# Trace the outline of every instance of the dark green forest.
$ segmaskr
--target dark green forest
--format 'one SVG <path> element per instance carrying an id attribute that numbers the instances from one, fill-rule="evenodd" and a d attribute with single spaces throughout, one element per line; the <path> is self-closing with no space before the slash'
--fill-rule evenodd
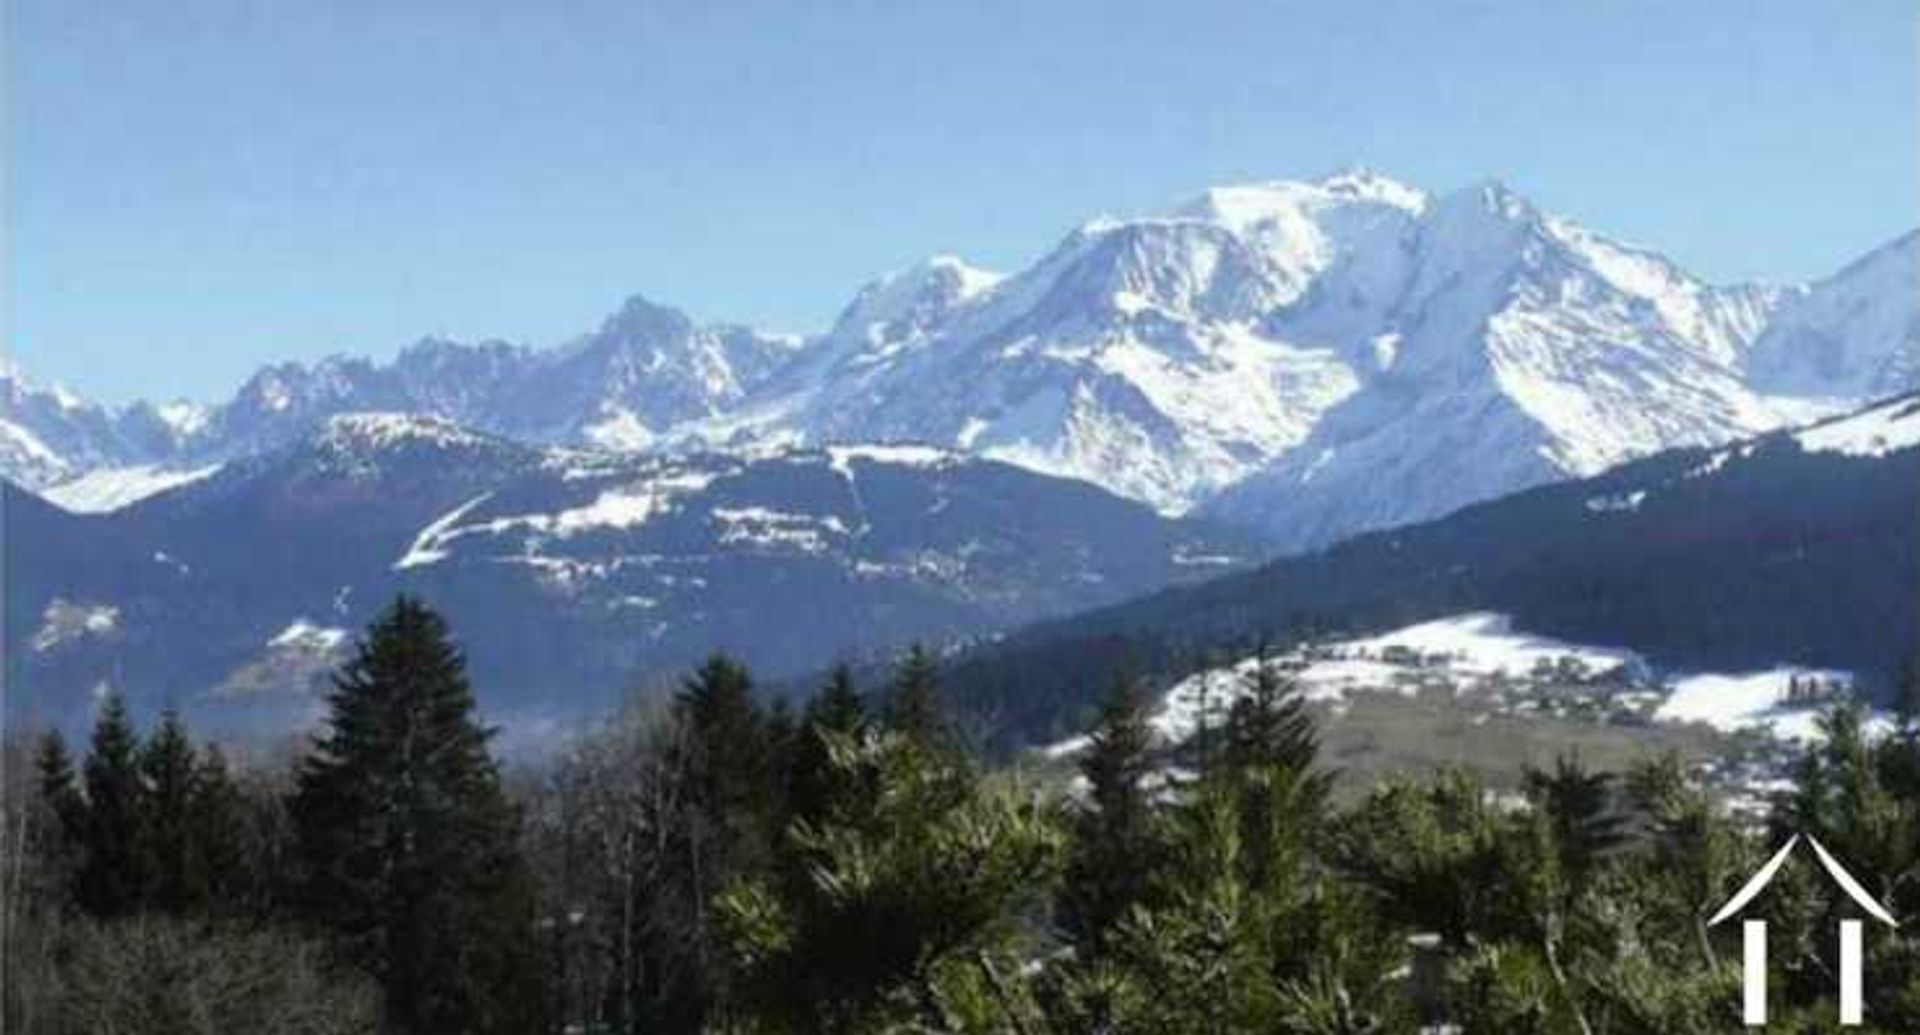
<path id="1" fill-rule="evenodd" d="M 1175 677 L 1245 655 L 1262 641 L 1282 647 L 1395 628 L 1476 609 L 1509 614 L 1533 633 L 1579 643 L 1630 646 L 1662 669 L 1739 672 L 1787 663 L 1854 671 L 1870 694 L 1890 704 L 1895 672 L 1915 648 L 1920 611 L 1912 580 L 1920 567 L 1920 473 L 1907 457 L 1885 462 L 1804 452 L 1786 436 L 1759 440 L 1708 478 L 1691 475 L 1716 455 L 1709 449 L 1674 450 L 1622 465 L 1592 478 L 1548 484 L 1468 507 L 1432 521 L 1363 534 L 1315 552 L 1283 557 L 1261 567 L 1025 628 L 956 657 L 947 678 L 959 706 L 991 727 L 999 747 L 1061 739 L 1082 729 L 1104 687 L 1131 669 Z M 1595 513 L 1589 499 L 1645 492 L 1645 503 L 1632 511 Z"/>
<path id="2" fill-rule="evenodd" d="M 1729 812 L 1674 758 L 1603 773 L 1570 758 L 1525 773 L 1520 793 L 1495 794 L 1458 771 L 1421 772 L 1369 787 L 1341 788 L 1285 664 L 1256 665 L 1224 721 L 1178 746 L 1154 741 L 1147 685 L 1114 675 L 1072 780 L 982 751 L 936 655 L 914 648 L 869 686 L 840 668 L 800 703 L 760 691 L 747 668 L 718 655 L 687 675 L 670 700 L 637 699 L 537 769 L 502 769 L 450 629 L 421 602 L 401 598 L 370 626 L 337 674 L 317 732 L 288 753 L 232 759 L 169 713 L 143 732 L 115 698 L 103 700 L 84 746 L 49 731 L 10 737 L 6 757 L 4 1030 L 27 1033 L 883 1033 L 1470 1033 L 1642 1035 L 1741 1031 L 1739 926 L 1706 921 L 1791 834 L 1814 835 L 1899 918 L 1920 913 L 1920 720 L 1911 708 L 1883 735 L 1842 702 L 1764 815 Z M 1838 922 L 1852 908 L 1815 867 L 1794 862 L 1754 909 L 1772 927 L 1772 1032 L 1834 1029 Z M 1867 945 L 1867 1032 L 1920 1031 L 1920 937 L 1871 927 Z"/>

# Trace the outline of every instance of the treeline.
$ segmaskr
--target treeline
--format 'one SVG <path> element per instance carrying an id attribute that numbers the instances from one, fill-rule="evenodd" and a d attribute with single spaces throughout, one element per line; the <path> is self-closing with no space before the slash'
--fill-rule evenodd
<path id="1" fill-rule="evenodd" d="M 31 775 L 19 773 L 20 746 L 9 742 L 9 787 L 27 791 L 8 795 L 5 1031 L 64 1033 L 146 1032 L 165 1033 L 529 1032 L 542 1030 L 540 969 L 531 947 L 534 893 L 520 850 L 518 812 L 503 792 L 459 657 L 440 617 L 404 597 L 370 627 L 355 656 L 336 676 L 327 726 L 288 771 L 262 770 L 236 780 L 217 747 L 196 748 L 175 714 L 142 739 L 117 697 L 102 702 L 84 759 L 76 765 L 58 732 L 47 732 L 32 749 Z"/>
<path id="2" fill-rule="evenodd" d="M 540 771 L 502 781 L 444 624 L 405 600 L 377 621 L 337 681 L 328 726 L 285 776 L 238 779 L 169 720 L 142 743 L 110 702 L 81 763 L 45 740 L 25 829 L 24 910 L 9 927 L 8 1022 L 20 1031 L 734 1032 L 739 1033 L 1181 1033 L 1658 1035 L 1740 1031 L 1740 936 L 1705 922 L 1789 833 L 1812 833 L 1899 917 L 1920 909 L 1920 723 L 1871 737 L 1857 712 L 1836 706 L 1788 792 L 1762 817 L 1732 816 L 1671 759 L 1608 775 L 1569 760 L 1526 774 L 1521 793 L 1502 796 L 1450 772 L 1341 795 L 1286 667 L 1257 664 L 1223 720 L 1175 748 L 1157 741 L 1141 685 L 1117 679 L 1072 776 L 984 766 L 954 721 L 933 656 L 910 650 L 883 685 L 862 689 L 841 669 L 800 707 L 762 699 L 744 667 L 718 656 L 690 675 L 671 700 L 633 704 Z M 1754 913 L 1772 924 L 1774 1031 L 1825 1031 L 1835 1026 L 1836 922 L 1849 908 L 1814 867 L 1789 866 Z M 1868 1031 L 1920 1031 L 1920 938 L 1876 928 L 1868 937 Z"/>

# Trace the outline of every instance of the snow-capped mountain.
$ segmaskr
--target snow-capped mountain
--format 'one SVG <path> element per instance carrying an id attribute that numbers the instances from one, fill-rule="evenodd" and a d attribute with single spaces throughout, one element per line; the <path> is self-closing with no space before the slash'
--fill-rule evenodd
<path id="1" fill-rule="evenodd" d="M 332 414 L 376 409 L 430 415 L 528 442 L 627 449 L 747 451 L 877 441 L 920 442 L 1088 481 L 1173 514 L 1195 509 L 1267 530 L 1287 547 L 1307 548 L 1367 529 L 1423 519 L 1522 487 L 1585 474 L 1668 446 L 1714 444 L 1846 408 L 1912 385 L 1920 372 L 1920 300 L 1913 288 L 1920 237 L 1911 234 L 1813 287 L 1705 284 L 1656 253 L 1615 242 L 1489 182 L 1438 196 L 1364 170 L 1313 180 L 1217 188 L 1153 216 L 1089 221 L 1027 268 L 1001 276 L 940 256 L 867 285 L 828 331 L 805 340 L 695 323 L 679 312 L 636 297 L 594 332 L 557 348 L 424 341 L 387 363 L 342 358 L 264 368 L 227 403 L 173 422 L 144 407 L 145 434 L 111 428 L 69 441 L 10 401 L 0 471 L 39 488 L 111 467 L 132 467 L 66 492 L 65 499 L 124 500 L 142 487 L 294 442 Z"/>
<path id="2" fill-rule="evenodd" d="M 683 313 L 635 295 L 594 332 L 549 351 L 496 342 L 468 344 L 429 338 L 406 349 L 390 364 L 337 356 L 310 366 L 291 362 L 263 369 L 209 419 L 205 432 L 189 444 L 188 453 L 222 459 L 267 450 L 292 441 L 335 414 L 372 411 L 420 413 L 538 442 L 643 448 L 667 428 L 731 409 L 794 354 L 799 340 L 728 325 L 697 326 Z"/>
<path id="3" fill-rule="evenodd" d="M 1920 231 L 1915 231 L 1865 257 L 1792 299 L 1754 344 L 1749 363 L 1752 382 L 1760 391 L 1818 399 L 1852 399 L 1880 397 L 1912 387 L 1920 378 Z"/>
<path id="4" fill-rule="evenodd" d="M 924 638 L 942 644 L 1219 573 L 1254 557 L 1246 538 L 1191 521 L 1170 519 L 1090 485 L 922 446 L 849 446 L 757 456 L 644 454 L 534 446 L 435 419 L 396 413 L 335 415 L 302 439 L 105 514 L 70 514 L 8 487 L 7 583 L 9 704 L 53 717 L 75 713 L 103 681 L 145 706 L 169 702 L 273 729 L 310 704 L 309 683 L 336 661 L 348 635 L 400 591 L 420 594 L 450 615 L 493 708 L 558 714 L 599 708 L 646 678 L 663 677 L 719 647 L 735 650 L 769 673 L 790 672 Z"/>
<path id="5" fill-rule="evenodd" d="M 1756 394 L 1743 382 L 1739 359 L 1780 294 L 1753 287 L 1716 289 L 1691 280 L 1666 261 L 1547 215 L 1498 185 L 1484 185 L 1433 200 L 1402 238 L 1398 270 L 1330 273 L 1317 296 L 1272 318 L 1278 333 L 1299 339 L 1372 343 L 1373 355 L 1346 353 L 1361 386 L 1329 411 L 1293 451 L 1209 501 L 1211 513 L 1272 529 L 1289 548 L 1317 546 L 1362 530 L 1420 520 L 1530 485 L 1594 473 L 1627 459 L 1671 446 L 1713 443 L 1775 427 L 1809 411 Z M 1352 304 L 1355 299 L 1392 299 L 1384 308 Z"/>
<path id="6" fill-rule="evenodd" d="M 156 407 L 143 402 L 119 411 L 96 404 L 59 385 L 42 385 L 33 381 L 9 362 L 0 361 L 0 476 L 37 489 L 68 481 L 85 474 L 122 465 L 157 462 L 174 457 L 201 417 L 196 407 L 182 403 Z"/>
<path id="7" fill-rule="evenodd" d="M 1377 177 L 1347 175 L 1316 184 L 1281 184 L 1217 191 L 1166 215 L 1134 220 L 1098 219 L 1076 230 L 1032 268 L 1000 279 L 949 264 L 914 270 L 865 289 L 817 350 L 823 360 L 805 382 L 763 403 L 770 428 L 813 442 L 869 438 L 915 438 L 1093 482 L 1175 513 L 1265 465 L 1302 439 L 1326 410 L 1359 386 L 1340 348 L 1274 333 L 1267 318 L 1302 297 L 1325 271 L 1393 235 L 1424 202 L 1417 192 Z M 908 320 L 871 318 L 869 302 L 901 298 L 927 299 Z"/>

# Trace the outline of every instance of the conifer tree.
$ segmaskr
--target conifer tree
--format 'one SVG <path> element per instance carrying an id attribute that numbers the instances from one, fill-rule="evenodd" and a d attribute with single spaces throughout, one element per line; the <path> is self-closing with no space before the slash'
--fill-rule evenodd
<path id="1" fill-rule="evenodd" d="M 193 825 L 194 781 L 198 759 L 177 711 L 168 710 L 139 755 L 142 782 L 141 825 L 150 859 L 146 900 L 147 906 L 178 915 L 205 903 L 206 881 Z"/>
<path id="2" fill-rule="evenodd" d="M 1235 802 L 1243 848 L 1241 858 L 1246 880 L 1253 888 L 1282 894 L 1298 889 L 1298 871 L 1308 855 L 1332 782 L 1331 774 L 1317 771 L 1318 736 L 1295 679 L 1263 644 L 1244 678 L 1243 692 L 1229 711 L 1221 756 L 1208 780 L 1222 785 Z"/>
<path id="3" fill-rule="evenodd" d="M 141 817 L 140 745 L 119 695 L 109 695 L 101 705 L 83 769 L 86 801 L 86 822 L 81 841 L 83 859 L 78 877 L 78 900 L 83 909 L 96 917 L 109 918 L 127 915 L 139 910 L 150 872 Z"/>
<path id="4" fill-rule="evenodd" d="M 767 720 L 755 700 L 752 677 L 745 667 L 725 656 L 715 654 L 685 682 L 676 701 L 689 741 L 680 764 L 689 781 L 690 799 L 709 835 L 704 862 L 713 877 L 723 879 L 724 871 L 749 864 L 773 810 L 774 759 L 770 759 L 771 737 Z"/>
<path id="5" fill-rule="evenodd" d="M 831 757 L 853 780 L 883 789 L 851 813 L 795 834 L 790 849 L 800 855 L 802 881 L 782 884 L 762 879 L 733 882 L 717 903 L 717 919 L 741 981 L 741 1005 L 760 1030 L 810 1033 L 1033 1030 L 1026 996 L 1014 992 L 1022 964 L 1016 919 L 1036 904 L 1057 864 L 1058 835 L 1031 800 L 1003 788 L 990 788 L 945 753 L 924 751 L 896 732 L 861 740 L 839 738 Z"/>
<path id="6" fill-rule="evenodd" d="M 194 778 L 190 831 L 195 844 L 202 890 L 215 910 L 235 910 L 248 889 L 247 844 L 250 837 L 247 802 L 232 777 L 221 749 L 210 743 L 202 750 Z"/>
<path id="7" fill-rule="evenodd" d="M 790 820 L 816 824 L 844 806 L 855 789 L 845 778 L 845 770 L 834 765 L 831 758 L 831 738 L 857 738 L 863 734 L 869 721 L 864 704 L 854 684 L 850 669 L 844 664 L 834 667 L 825 686 L 807 703 L 793 749 L 789 778 Z"/>
<path id="8" fill-rule="evenodd" d="M 804 715 L 804 722 L 810 726 L 845 733 L 854 732 L 863 726 L 867 719 L 866 705 L 855 684 L 850 667 L 842 662 L 833 668 L 825 685 L 809 702 Z"/>
<path id="9" fill-rule="evenodd" d="M 1057 908 L 1058 921 L 1069 936 L 1086 951 L 1095 949 L 1131 907 L 1147 898 L 1163 848 L 1155 826 L 1153 803 L 1145 783 L 1152 770 L 1152 737 L 1146 697 L 1138 681 L 1128 678 L 1115 684 L 1078 766 L 1089 787 L 1086 801 L 1071 813 L 1065 881 Z"/>
<path id="10" fill-rule="evenodd" d="M 507 801 L 486 745 L 491 732 L 478 723 L 463 660 L 440 617 L 421 603 L 404 595 L 374 621 L 353 657 L 335 677 L 327 726 L 300 769 L 291 806 L 305 875 L 304 903 L 312 919 L 336 934 L 346 955 L 368 969 L 383 987 L 387 1028 L 404 1035 L 450 1032 L 486 1033 L 530 1031 L 539 998 L 526 987 L 537 971 L 525 950 L 532 921 L 530 891 L 516 845 L 517 817 Z"/>
<path id="11" fill-rule="evenodd" d="M 897 663 L 886 701 L 885 718 L 887 728 L 924 750 L 945 750 L 952 747 L 951 733 L 940 697 L 937 659 L 924 644 L 914 643 Z"/>
<path id="12" fill-rule="evenodd" d="M 55 729 L 42 734 L 35 746 L 34 762 L 40 810 L 35 820 L 35 839 L 38 853 L 46 860 L 52 890 L 70 897 L 74 891 L 71 885 L 86 821 L 85 803 L 78 789 L 72 758 L 59 731 Z"/>
<path id="13" fill-rule="evenodd" d="M 670 942 L 661 949 L 662 984 L 671 990 L 659 997 L 649 1024 L 672 1030 L 708 1027 L 727 1006 L 723 967 L 713 940 L 711 915 L 714 899 L 728 882 L 765 871 L 771 860 L 772 831 L 777 822 L 776 760 L 770 758 L 768 722 L 755 700 L 751 674 L 742 664 L 717 653 L 686 679 L 675 700 L 676 744 L 668 771 L 678 788 L 667 796 L 676 802 L 665 833 L 671 859 L 660 894 L 671 903 Z"/>
<path id="14" fill-rule="evenodd" d="M 1278 766 L 1303 774 L 1313 765 L 1318 753 L 1318 740 L 1312 718 L 1307 714 L 1297 684 L 1264 645 L 1257 652 L 1251 669 L 1243 677 L 1244 691 L 1229 709 L 1220 764 L 1229 771 Z"/>
<path id="15" fill-rule="evenodd" d="M 37 742 L 34 763 L 41 800 L 48 805 L 67 833 L 77 836 L 79 822 L 84 803 L 79 794 L 72 759 L 63 736 L 56 728 L 44 733 Z"/>
<path id="16" fill-rule="evenodd" d="M 1617 779 L 1611 774 L 1587 770 L 1577 759 L 1562 755 L 1551 772 L 1529 766 L 1523 771 L 1524 784 L 1537 809 L 1546 819 L 1560 869 L 1575 886 L 1579 886 L 1606 855 L 1624 843 L 1626 818 L 1616 806 L 1612 789 Z"/>

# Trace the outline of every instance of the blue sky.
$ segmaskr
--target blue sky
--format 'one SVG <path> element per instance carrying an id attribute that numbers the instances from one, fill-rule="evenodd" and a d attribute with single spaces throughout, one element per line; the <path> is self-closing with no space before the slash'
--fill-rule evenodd
<path id="1" fill-rule="evenodd" d="M 345 351 L 385 357 L 425 333 L 552 343 L 588 328 L 635 291 L 716 318 L 793 331 L 822 327 L 863 280 L 936 251 L 1003 268 L 1024 264 L 1089 215 L 1153 210 L 1219 182 L 1319 174 L 1357 162 L 1435 190 L 1499 176 L 1546 207 L 1667 253 L 1709 278 L 1821 276 L 1920 221 L 1916 25 L 1911 0 L 1663 2 L 1012 2 L 592 2 L 171 0 L 167 3 L 14 0 L 5 6 L 6 341 L 28 371 L 106 399 L 223 396 L 260 362 Z"/>

